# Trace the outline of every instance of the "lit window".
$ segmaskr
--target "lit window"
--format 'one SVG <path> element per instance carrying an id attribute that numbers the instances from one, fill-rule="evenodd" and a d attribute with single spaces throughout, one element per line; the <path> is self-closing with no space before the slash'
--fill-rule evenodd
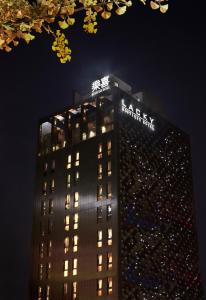
<path id="1" fill-rule="evenodd" d="M 98 166 L 98 179 L 101 180 L 102 178 L 102 166 L 101 162 Z"/>
<path id="2" fill-rule="evenodd" d="M 39 246 L 39 252 L 40 258 L 43 258 L 44 256 L 44 242 L 41 242 Z"/>
<path id="3" fill-rule="evenodd" d="M 55 160 L 52 160 L 51 171 L 54 172 L 55 170 Z"/>
<path id="4" fill-rule="evenodd" d="M 100 272 L 102 271 L 102 268 L 103 258 L 102 254 L 98 254 L 97 257 L 97 271 Z"/>
<path id="5" fill-rule="evenodd" d="M 65 254 L 69 252 L 69 237 L 66 237 L 64 240 L 64 252 Z"/>
<path id="6" fill-rule="evenodd" d="M 42 300 L 42 288 L 40 285 L 38 288 L 38 296 L 37 300 Z"/>
<path id="7" fill-rule="evenodd" d="M 112 277 L 108 277 L 108 284 L 107 282 L 108 286 L 108 295 L 112 295 Z"/>
<path id="8" fill-rule="evenodd" d="M 106 127 L 104 126 L 101 127 L 101 132 L 104 133 L 106 132 Z"/>
<path id="9" fill-rule="evenodd" d="M 64 263 L 64 277 L 68 277 L 68 269 L 69 265 L 68 260 L 65 260 Z"/>
<path id="10" fill-rule="evenodd" d="M 67 169 L 70 169 L 71 167 L 71 155 L 68 155 L 67 165 Z"/>
<path id="11" fill-rule="evenodd" d="M 67 194 L 65 200 L 65 208 L 67 211 L 70 207 L 70 194 Z"/>
<path id="12" fill-rule="evenodd" d="M 52 242 L 53 241 L 49 240 L 47 246 L 47 254 L 50 258 L 52 251 Z"/>
<path id="13" fill-rule="evenodd" d="M 102 247 L 102 230 L 98 230 L 97 241 L 98 239 L 97 245 L 98 247 Z"/>
<path id="14" fill-rule="evenodd" d="M 68 215 L 66 216 L 65 217 L 65 231 L 69 231 L 69 215 Z"/>
<path id="15" fill-rule="evenodd" d="M 86 132 L 83 132 L 82 135 L 82 139 L 83 141 L 87 139 L 87 135 Z"/>
<path id="16" fill-rule="evenodd" d="M 52 193 L 54 192 L 55 188 L 55 182 L 53 178 L 51 181 L 51 185 L 50 189 Z"/>
<path id="17" fill-rule="evenodd" d="M 78 250 L 78 236 L 76 235 L 74 235 L 73 240 L 73 252 L 77 252 Z"/>
<path id="18" fill-rule="evenodd" d="M 80 155 L 78 151 L 76 154 L 75 161 L 75 166 L 79 166 Z"/>
<path id="19" fill-rule="evenodd" d="M 45 227 L 43 222 L 41 222 L 40 225 L 40 235 L 43 236 L 45 235 Z"/>
<path id="20" fill-rule="evenodd" d="M 108 182 L 107 185 L 107 197 L 108 199 L 112 199 L 112 186 L 111 182 Z"/>
<path id="21" fill-rule="evenodd" d="M 76 171 L 75 174 L 75 183 L 78 183 L 79 179 L 79 171 Z"/>
<path id="22" fill-rule="evenodd" d="M 77 275 L 77 258 L 74 258 L 73 261 L 73 272 L 72 270 L 73 275 Z"/>
<path id="23" fill-rule="evenodd" d="M 46 288 L 46 300 L 49 300 L 50 298 L 50 286 L 47 285 Z"/>
<path id="24" fill-rule="evenodd" d="M 77 298 L 77 282 L 73 282 L 72 287 L 72 300 L 76 300 Z"/>
<path id="25" fill-rule="evenodd" d="M 41 204 L 41 214 L 43 217 L 46 213 L 46 201 L 42 201 Z"/>
<path id="26" fill-rule="evenodd" d="M 53 200 L 51 199 L 49 199 L 49 214 L 53 214 Z"/>
<path id="27" fill-rule="evenodd" d="M 97 207 L 97 221 L 99 224 L 102 220 L 103 216 L 103 210 L 101 206 L 99 207 Z"/>
<path id="28" fill-rule="evenodd" d="M 98 201 L 102 200 L 103 196 L 103 189 L 101 184 L 99 184 L 97 188 L 97 199 Z"/>
<path id="29" fill-rule="evenodd" d="M 110 270 L 112 269 L 112 253 L 108 253 L 107 256 L 107 269 Z"/>
<path id="30" fill-rule="evenodd" d="M 65 297 L 68 293 L 68 283 L 64 283 L 63 286 L 63 294 Z"/>
<path id="31" fill-rule="evenodd" d="M 97 282 L 97 296 L 102 296 L 103 292 L 103 280 L 102 279 L 98 279 Z"/>
<path id="32" fill-rule="evenodd" d="M 78 213 L 75 213 L 74 216 L 74 229 L 78 229 Z"/>
<path id="33" fill-rule="evenodd" d="M 98 159 L 101 159 L 102 157 L 102 144 L 99 144 L 98 147 Z"/>
<path id="34" fill-rule="evenodd" d="M 49 261 L 46 266 L 46 278 L 49 279 L 50 279 L 51 269 L 51 264 Z"/>
<path id="35" fill-rule="evenodd" d="M 107 175 L 110 176 L 111 176 L 112 172 L 111 165 L 111 161 L 108 161 L 107 166 Z"/>
<path id="36" fill-rule="evenodd" d="M 74 194 L 74 206 L 75 208 L 78 207 L 79 203 L 79 194 L 80 193 L 76 192 Z"/>
<path id="37" fill-rule="evenodd" d="M 47 182 L 44 182 L 43 184 L 43 188 L 42 189 L 43 195 L 46 195 L 47 193 Z"/>
<path id="38" fill-rule="evenodd" d="M 110 203 L 108 206 L 107 204 L 107 219 L 109 220 L 111 218 L 112 214 L 112 207 Z"/>
<path id="39" fill-rule="evenodd" d="M 107 142 L 107 155 L 110 156 L 111 155 L 111 151 L 112 147 L 111 140 Z"/>
<path id="40" fill-rule="evenodd" d="M 108 245 L 111 246 L 112 244 L 112 230 L 110 227 L 108 230 Z"/>
<path id="41" fill-rule="evenodd" d="M 71 186 L 71 175 L 69 173 L 67 176 L 67 187 L 70 188 Z"/>
<path id="42" fill-rule="evenodd" d="M 40 264 L 39 267 L 39 279 L 42 280 L 43 276 L 43 264 Z"/>

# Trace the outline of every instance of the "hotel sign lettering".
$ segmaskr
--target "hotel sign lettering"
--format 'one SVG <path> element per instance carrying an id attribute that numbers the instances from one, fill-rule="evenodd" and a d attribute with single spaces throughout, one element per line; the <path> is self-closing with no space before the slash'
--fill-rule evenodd
<path id="1" fill-rule="evenodd" d="M 129 115 L 133 118 L 149 128 L 154 131 L 155 130 L 154 123 L 154 119 L 149 116 L 145 113 L 140 110 L 139 108 L 135 107 L 135 105 L 131 104 L 127 105 L 125 104 L 125 100 L 123 99 L 122 98 L 121 107 L 122 112 L 123 112 Z"/>
<path id="2" fill-rule="evenodd" d="M 104 77 L 99 80 L 94 81 L 92 84 L 92 96 L 94 96 L 100 93 L 109 89 L 110 88 L 109 83 L 110 83 L 109 78 L 109 76 L 106 76 Z"/>

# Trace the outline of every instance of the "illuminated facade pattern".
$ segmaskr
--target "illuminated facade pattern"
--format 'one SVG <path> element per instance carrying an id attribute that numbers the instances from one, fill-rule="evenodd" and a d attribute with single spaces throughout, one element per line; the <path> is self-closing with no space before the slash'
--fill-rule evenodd
<path id="1" fill-rule="evenodd" d="M 62 112 L 46 118 L 40 122 L 38 155 L 37 160 L 36 193 L 34 211 L 32 277 L 31 300 L 167 300 L 203 300 L 198 265 L 198 253 L 195 226 L 189 142 L 185 134 L 149 110 L 132 95 L 130 86 L 113 77 L 113 86 L 107 76 L 107 88 L 95 90 L 94 96 L 83 100 L 79 105 L 73 105 Z"/>

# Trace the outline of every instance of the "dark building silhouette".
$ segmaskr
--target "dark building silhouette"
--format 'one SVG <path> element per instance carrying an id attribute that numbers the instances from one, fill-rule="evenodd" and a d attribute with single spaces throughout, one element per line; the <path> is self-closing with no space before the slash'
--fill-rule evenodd
<path id="1" fill-rule="evenodd" d="M 31 300 L 92 300 L 96 299 L 113 300 L 202 300 L 203 296 L 198 263 L 198 246 L 195 221 L 192 180 L 190 144 L 188 136 L 183 132 L 144 105 L 144 98 L 142 93 L 132 95 L 131 87 L 114 76 L 107 76 L 92 83 L 92 92 L 87 96 L 81 98 L 65 110 L 41 120 L 39 127 L 39 141 L 37 163 L 36 192 L 34 210 L 32 278 Z"/>

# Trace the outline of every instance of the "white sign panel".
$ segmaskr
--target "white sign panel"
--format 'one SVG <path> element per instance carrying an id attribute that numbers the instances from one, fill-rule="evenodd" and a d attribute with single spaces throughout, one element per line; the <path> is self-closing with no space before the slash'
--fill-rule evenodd
<path id="1" fill-rule="evenodd" d="M 92 84 L 92 96 L 94 96 L 104 91 L 109 89 L 110 88 L 109 83 L 109 76 L 106 76 L 104 77 L 99 80 L 94 81 Z"/>
<path id="2" fill-rule="evenodd" d="M 140 109 L 136 107 L 132 104 L 131 104 L 127 106 L 125 103 L 124 99 L 123 98 L 121 104 L 121 108 L 122 112 L 123 112 L 129 115 L 133 118 L 149 128 L 154 131 L 155 130 L 154 123 L 154 119 L 149 116 L 145 113 L 140 110 Z"/>

